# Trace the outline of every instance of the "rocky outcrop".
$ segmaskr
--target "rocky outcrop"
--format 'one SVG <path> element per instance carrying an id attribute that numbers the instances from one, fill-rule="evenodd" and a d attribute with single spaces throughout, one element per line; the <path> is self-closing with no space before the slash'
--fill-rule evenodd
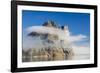
<path id="1" fill-rule="evenodd" d="M 43 41 L 43 45 L 46 45 L 47 46 L 47 44 L 51 44 L 51 46 L 46 47 L 42 48 L 44 47 L 39 48 L 41 49 L 37 48 L 31 48 L 31 50 L 29 50 L 27 55 L 26 54 L 27 53 L 23 52 L 25 56 L 27 56 L 28 56 L 30 61 L 48 61 L 63 60 L 67 60 L 72 59 L 73 55 L 74 55 L 73 48 L 70 47 L 72 46 L 69 47 L 69 41 L 66 39 L 61 39 L 65 37 L 66 37 L 67 34 L 69 37 L 70 33 L 69 35 L 69 30 L 67 26 L 60 26 L 62 27 L 57 26 L 57 24 L 56 23 L 52 21 L 47 21 L 49 22 L 45 22 L 43 25 L 43 26 L 51 28 L 56 28 L 56 30 L 64 31 L 62 33 L 64 32 L 65 34 L 65 36 L 63 35 L 59 35 L 58 37 L 58 35 L 46 33 L 44 35 L 43 33 L 41 34 L 37 32 L 31 32 L 27 35 L 29 36 L 33 36 L 32 37 L 36 36 L 37 38 L 37 36 L 41 37 L 41 38 Z M 64 47 L 64 46 L 68 46 L 68 47 Z M 56 44 L 59 46 L 54 45 Z M 26 61 L 28 61 L 27 59 Z M 58 43 L 60 44 L 57 44 Z"/>

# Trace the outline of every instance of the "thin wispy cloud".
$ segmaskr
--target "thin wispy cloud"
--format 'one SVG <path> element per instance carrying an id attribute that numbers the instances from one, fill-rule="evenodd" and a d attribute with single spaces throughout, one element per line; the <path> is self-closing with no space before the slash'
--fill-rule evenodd
<path id="1" fill-rule="evenodd" d="M 58 28 L 49 27 L 43 26 L 33 26 L 29 27 L 26 29 L 28 33 L 32 32 L 36 32 L 42 34 L 51 34 L 58 35 L 59 36 L 64 35 L 68 36 L 69 34 L 69 30 L 68 32 L 66 31 L 65 33 L 63 30 L 62 30 Z M 68 33 L 66 35 L 66 32 Z M 59 35 L 60 34 L 62 35 Z"/>
<path id="2" fill-rule="evenodd" d="M 77 42 L 84 41 L 88 40 L 88 37 L 87 36 L 82 34 L 75 35 L 71 35 L 69 34 L 73 32 L 68 31 L 70 30 L 65 31 L 58 29 L 50 27 L 52 28 L 48 27 L 42 26 L 32 26 L 30 27 L 29 27 L 25 30 L 27 30 L 27 33 L 34 32 L 36 32 L 40 34 L 52 34 L 56 35 L 60 37 L 64 37 L 62 39 L 66 40 L 67 39 L 71 42 Z"/>
<path id="3" fill-rule="evenodd" d="M 88 37 L 85 35 L 80 34 L 78 35 L 74 35 L 70 36 L 70 41 L 73 42 L 86 41 Z"/>

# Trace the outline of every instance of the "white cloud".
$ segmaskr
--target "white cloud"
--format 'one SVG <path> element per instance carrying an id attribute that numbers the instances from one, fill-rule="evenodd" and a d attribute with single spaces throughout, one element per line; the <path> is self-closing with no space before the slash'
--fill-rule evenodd
<path id="1" fill-rule="evenodd" d="M 87 40 L 87 36 L 80 34 L 78 35 L 70 36 L 70 40 L 71 42 L 75 42 L 86 41 Z"/>
<path id="2" fill-rule="evenodd" d="M 90 47 L 88 46 L 82 46 L 76 45 L 72 45 L 73 51 L 74 49 L 75 54 L 89 54 L 90 52 Z"/>
<path id="3" fill-rule="evenodd" d="M 53 34 L 59 36 L 60 39 L 66 40 L 67 39 L 72 42 L 76 42 L 83 41 L 87 40 L 87 36 L 81 34 L 77 35 L 70 35 L 71 31 L 70 33 L 69 30 L 65 31 L 55 28 L 51 27 L 39 26 L 32 26 L 28 28 L 27 27 L 27 31 L 28 33 L 32 32 L 36 32 L 40 34 L 48 34 L 46 33 Z"/>
<path id="4" fill-rule="evenodd" d="M 73 50 L 75 54 L 73 58 L 77 60 L 88 59 L 90 59 L 90 47 L 86 46 L 80 46 L 72 45 Z"/>
<path id="5" fill-rule="evenodd" d="M 41 34 L 46 34 L 46 33 L 49 33 L 49 34 L 55 34 L 55 35 L 58 35 L 60 39 L 64 39 L 64 40 L 69 39 L 67 41 L 69 41 L 72 44 L 72 46 L 74 48 L 74 50 L 76 50 L 76 54 L 77 52 L 84 53 L 88 52 L 89 47 L 87 47 L 83 45 L 83 46 L 77 46 L 75 45 L 75 42 L 82 42 L 82 41 L 86 41 L 88 39 L 88 37 L 84 35 L 80 34 L 79 35 L 69 35 L 71 32 L 69 32 L 69 30 L 66 31 L 63 31 L 56 28 L 57 29 L 53 28 L 52 27 L 50 28 L 50 27 L 45 27 L 45 26 L 31 26 L 31 27 L 27 28 L 27 33 L 30 33 L 30 32 L 37 32 Z M 40 41 L 38 40 L 39 43 L 34 43 L 34 41 L 36 42 L 35 40 L 32 41 L 32 39 L 27 39 L 27 37 L 25 39 L 27 39 L 27 40 L 24 40 L 24 42 L 26 42 L 24 43 L 25 46 L 27 46 L 27 47 L 32 47 L 35 46 L 36 47 L 36 45 L 33 44 L 38 44 L 38 45 L 41 45 L 42 41 Z M 28 43 L 30 43 L 30 45 Z M 66 34 L 66 33 L 68 33 Z M 27 43 L 25 44 L 25 43 Z M 31 46 L 31 45 L 33 45 Z M 28 46 L 27 45 L 28 45 Z M 74 46 L 73 46 L 74 45 Z"/>
<path id="6" fill-rule="evenodd" d="M 86 41 L 88 40 L 88 37 L 84 35 L 80 34 L 79 35 L 70 36 L 70 41 L 71 41 L 72 47 L 76 56 L 77 55 L 77 57 L 82 57 L 78 55 L 84 55 L 82 58 L 85 57 L 85 55 L 88 55 L 86 57 L 88 57 L 89 58 L 90 55 L 89 54 L 90 54 L 90 46 L 89 46 L 89 42 Z M 77 44 L 78 42 L 79 44 Z M 85 41 L 85 42 L 84 41 Z M 84 42 L 84 43 L 83 43 Z"/>
<path id="7" fill-rule="evenodd" d="M 80 57 L 79 55 L 84 55 L 85 58 L 85 55 L 88 55 L 88 58 L 90 53 L 90 46 L 89 46 L 89 42 L 86 41 L 88 40 L 88 37 L 84 35 L 80 34 L 79 35 L 70 36 L 70 41 L 71 41 L 72 47 L 73 49 L 75 54 L 78 55 L 77 57 L 79 56 Z M 77 44 L 77 43 L 80 43 L 80 44 Z M 82 43 L 83 41 L 84 43 Z M 85 41 L 85 42 L 84 41 Z M 87 56 L 86 57 L 87 57 Z"/>
<path id="8" fill-rule="evenodd" d="M 45 40 L 43 40 L 38 37 L 39 38 L 35 37 L 32 38 L 26 35 L 29 34 L 31 32 L 37 32 L 39 34 L 48 34 L 46 33 L 57 35 L 61 41 L 62 39 L 66 41 L 64 42 L 67 42 L 67 44 L 71 44 L 72 49 L 73 48 L 75 55 L 78 55 L 74 58 L 79 59 L 84 59 L 89 58 L 90 54 L 90 51 L 89 42 L 87 42 L 88 38 L 87 36 L 82 34 L 74 35 L 70 35 L 71 32 L 69 30 L 65 31 L 64 31 L 60 29 L 60 30 L 57 28 L 41 26 L 32 26 L 26 29 L 28 31 L 26 32 L 25 33 L 23 39 L 24 39 L 23 42 L 23 48 L 27 50 L 27 49 L 32 48 L 41 48 L 42 46 L 42 48 L 46 46 L 49 46 L 51 44 L 47 45 L 49 44 L 44 45 L 43 42 Z M 62 44 L 58 44 L 57 42 L 56 46 L 60 46 Z M 68 45 L 65 44 L 63 45 L 68 47 Z M 77 46 L 77 42 L 81 44 L 79 44 Z M 85 56 L 86 55 L 88 56 Z"/>
<path id="9" fill-rule="evenodd" d="M 65 40 L 69 39 L 69 31 L 67 30 L 65 31 L 58 28 L 49 27 L 43 26 L 32 26 L 28 28 L 27 27 L 27 31 L 28 33 L 33 32 L 37 32 L 39 34 L 49 34 L 47 33 L 51 34 L 56 35 L 60 38 L 58 39 Z"/>

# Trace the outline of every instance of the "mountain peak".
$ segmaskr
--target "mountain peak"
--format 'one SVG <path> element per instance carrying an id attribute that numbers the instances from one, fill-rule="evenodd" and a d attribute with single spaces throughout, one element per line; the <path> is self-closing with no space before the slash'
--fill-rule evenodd
<path id="1" fill-rule="evenodd" d="M 43 26 L 52 27 L 57 27 L 56 23 L 54 21 L 50 20 L 48 21 L 43 24 Z"/>

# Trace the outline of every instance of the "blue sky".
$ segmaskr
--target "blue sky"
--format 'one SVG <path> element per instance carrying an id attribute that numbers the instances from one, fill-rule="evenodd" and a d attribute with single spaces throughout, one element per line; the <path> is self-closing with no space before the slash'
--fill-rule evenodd
<path id="1" fill-rule="evenodd" d="M 68 25 L 69 29 L 69 30 L 71 33 L 71 35 L 80 35 L 78 34 L 84 35 L 89 38 L 88 39 L 88 40 L 83 41 L 79 42 L 76 43 L 80 45 L 89 44 L 90 42 L 90 37 L 89 39 L 90 35 L 90 14 L 86 13 L 81 13 L 67 12 L 55 12 L 41 11 L 35 11 L 23 10 L 22 13 L 22 22 L 23 28 L 22 26 L 23 30 L 23 33 L 25 33 L 25 31 L 28 27 L 36 25 L 37 26 L 42 26 L 43 23 L 49 20 L 52 20 L 57 24 L 59 25 L 57 26 Z"/>
<path id="2" fill-rule="evenodd" d="M 41 25 L 45 22 L 49 20 L 53 20 L 54 21 L 60 26 L 64 25 L 68 25 L 69 26 L 69 30 L 74 34 L 83 34 L 89 36 L 90 34 L 89 35 L 90 29 L 90 15 L 87 13 L 73 13 L 69 12 L 71 13 L 65 12 L 54 12 L 40 11 L 35 11 L 23 10 L 22 16 L 23 30 L 28 27 L 30 26 L 37 25 Z"/>

